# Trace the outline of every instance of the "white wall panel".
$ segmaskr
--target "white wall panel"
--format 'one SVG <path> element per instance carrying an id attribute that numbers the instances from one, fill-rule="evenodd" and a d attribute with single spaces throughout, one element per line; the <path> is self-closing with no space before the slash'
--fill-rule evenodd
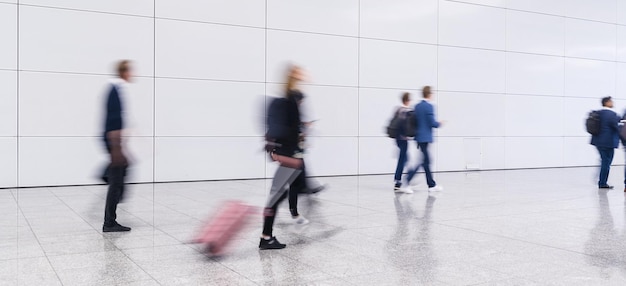
<path id="1" fill-rule="evenodd" d="M 568 137 L 583 136 L 591 136 L 586 132 L 585 121 L 590 111 L 594 110 L 602 109 L 601 102 L 601 95 L 596 98 L 575 98 L 567 97 L 563 98 L 563 135 Z M 616 106 L 620 106 L 620 102 L 617 99 L 615 102 Z M 626 102 L 621 102 L 623 106 Z"/>
<path id="2" fill-rule="evenodd" d="M 612 24 L 608 24 L 581 20 L 573 19 L 566 19 L 565 46 L 565 55 L 571 57 L 576 57 L 614 61 L 616 54 L 616 26 Z"/>
<path id="3" fill-rule="evenodd" d="M 468 4 L 456 2 L 442 1 L 439 6 L 439 44 L 457 46 L 482 48 L 504 50 L 505 44 L 505 18 L 506 14 L 504 9 Z"/>
<path id="4" fill-rule="evenodd" d="M 358 120 L 359 108 L 358 103 L 359 97 L 358 92 L 358 88 L 336 87 L 316 86 L 303 86 L 302 89 L 305 95 L 305 100 L 301 107 L 301 116 L 302 120 L 315 120 L 310 131 L 310 136 L 358 136 Z"/>
<path id="5" fill-rule="evenodd" d="M 456 2 L 460 2 L 470 3 L 474 4 L 483 5 L 498 7 L 505 7 L 506 1 L 504 0 L 460 0 Z M 446 0 L 440 0 L 440 2 L 449 2 Z"/>
<path id="6" fill-rule="evenodd" d="M 472 137 L 495 136 L 504 136 L 505 132 L 505 118 L 506 112 L 505 108 L 506 101 L 506 97 L 502 94 L 463 93 L 451 92 L 442 92 L 434 94 L 438 99 L 438 103 L 436 107 L 436 112 L 437 120 L 446 122 L 438 131 L 440 136 L 455 136 Z"/>
<path id="7" fill-rule="evenodd" d="M 20 72 L 20 108 L 19 112 L 20 126 L 20 135 L 25 136 L 100 136 L 104 129 L 105 100 L 109 89 L 109 78 L 104 76 L 26 72 Z M 128 86 L 127 94 L 123 95 L 125 114 L 125 128 L 129 128 L 132 135 L 152 135 L 152 79 L 138 78 Z"/>
<path id="8" fill-rule="evenodd" d="M 20 5 L 32 5 L 79 10 L 83 10 L 101 12 L 146 16 L 150 17 L 153 16 L 154 10 L 154 0 L 138 0 L 130 1 L 120 0 L 98 1 L 66 0 L 57 0 L 53 1 L 39 0 L 20 0 Z"/>
<path id="9" fill-rule="evenodd" d="M 0 25 L 0 37 L 3 41 L 0 41 L 0 69 L 17 69 L 17 42 L 18 38 L 17 33 L 17 24 L 18 26 L 17 16 L 18 12 L 17 5 L 11 4 L 0 4 L 0 19 L 2 19 L 2 25 Z"/>
<path id="10" fill-rule="evenodd" d="M 403 92 L 410 92 L 412 100 L 411 107 L 422 99 L 421 91 L 415 90 L 376 89 L 366 88 L 359 89 L 359 115 L 358 119 L 359 125 L 359 136 L 381 136 L 386 137 L 386 128 L 392 117 L 394 112 L 401 104 L 401 97 Z"/>
<path id="11" fill-rule="evenodd" d="M 626 1 L 622 0 L 617 0 L 617 10 L 616 8 L 617 16 L 617 23 L 622 25 L 626 25 Z"/>
<path id="12" fill-rule="evenodd" d="M 114 72 L 115 61 L 122 59 L 129 59 L 134 62 L 135 74 L 142 75 L 152 75 L 153 69 L 153 19 L 147 18 L 45 8 L 22 6 L 20 10 L 20 69 L 25 70 L 54 71 L 110 74 Z M 42 19 L 51 19 L 43 26 Z"/>
<path id="13" fill-rule="evenodd" d="M 548 14 L 559 15 L 563 15 L 565 12 L 565 6 L 568 0 L 552 0 L 548 1 L 542 0 L 507 0 L 506 3 L 507 8 L 511 9 L 542 13 Z M 507 25 L 509 22 L 509 18 L 507 18 Z"/>
<path id="14" fill-rule="evenodd" d="M 263 83 L 228 82 L 220 81 L 169 79 L 157 79 L 155 99 L 156 131 L 157 136 L 258 136 L 263 134 L 258 121 L 264 119 L 259 117 L 264 113 L 263 105 L 255 103 L 262 99 L 265 92 L 265 87 Z"/>
<path id="15" fill-rule="evenodd" d="M 264 81 L 264 46 L 265 32 L 261 29 L 167 20 L 157 20 L 156 25 L 156 77 L 174 77 L 208 79 L 258 81 Z"/>
<path id="16" fill-rule="evenodd" d="M 438 0 L 400 0 L 390 1 L 368 0 L 360 0 L 360 29 L 361 37 L 370 38 L 395 40 L 428 43 L 437 43 L 437 37 Z"/>
<path id="17" fill-rule="evenodd" d="M 155 174 L 157 181 L 179 181 L 247 178 L 260 178 L 264 176 L 265 163 L 264 158 L 266 154 L 263 150 L 263 139 L 258 137 L 156 137 Z"/>
<path id="18" fill-rule="evenodd" d="M 506 72 L 506 93 L 523 94 L 552 95 L 562 95 L 564 86 L 564 61 L 563 57 L 531 55 L 527 54 L 507 53 Z"/>
<path id="19" fill-rule="evenodd" d="M 286 66 L 291 63 L 299 65 L 305 69 L 310 77 L 310 82 L 316 84 L 333 85 L 356 86 L 358 81 L 358 40 L 354 38 L 281 31 L 267 31 L 267 77 L 270 82 L 284 82 Z"/>
<path id="20" fill-rule="evenodd" d="M 426 85 L 434 85 L 437 81 L 437 46 L 418 44 L 361 39 L 360 60 L 360 85 L 367 87 L 408 88 L 415 89 L 420 88 Z"/>
<path id="21" fill-rule="evenodd" d="M 439 90 L 454 91 L 482 92 L 505 93 L 505 53 L 503 52 L 446 47 L 439 47 L 439 74 Z"/>
<path id="22" fill-rule="evenodd" d="M 506 149 L 506 168 L 532 168 L 556 166 L 561 166 L 563 163 L 563 142 L 562 137 L 509 137 L 505 139 Z"/>
<path id="23" fill-rule="evenodd" d="M 0 158 L 3 158 L 0 161 L 0 170 L 2 170 L 2 176 L 0 176 L 0 188 L 11 187 L 17 186 L 17 137 L 0 137 Z"/>
<path id="24" fill-rule="evenodd" d="M 507 95 L 506 100 L 506 136 L 563 136 L 563 99 L 560 97 L 544 96 L 529 96 Z"/>
<path id="25" fill-rule="evenodd" d="M 359 140 L 359 170 L 360 174 L 386 174 L 395 172 L 399 151 L 399 150 L 394 139 L 383 137 L 361 137 Z M 409 157 L 408 162 L 414 164 L 417 159 L 417 151 L 416 144 L 412 139 L 408 144 Z"/>
<path id="26" fill-rule="evenodd" d="M 616 17 L 616 0 L 567 0 L 565 7 L 566 16 L 583 19 L 599 21 L 611 23 L 615 23 Z"/>
<path id="27" fill-rule="evenodd" d="M 309 139 L 309 148 L 307 156 L 305 159 L 307 164 L 311 165 L 315 169 L 318 176 L 341 175 L 357 174 L 358 164 L 358 141 L 357 137 L 313 137 Z"/>
<path id="28" fill-rule="evenodd" d="M 540 14 L 515 11 L 508 10 L 506 22 L 506 49 L 510 51 L 556 55 L 564 55 L 565 27 L 565 18 Z"/>
<path id="29" fill-rule="evenodd" d="M 464 142 L 464 138 L 460 137 L 444 137 L 437 139 L 437 144 L 439 148 L 439 153 L 437 154 L 438 170 L 441 171 L 453 171 L 466 170 L 465 149 Z M 432 153 L 430 157 L 434 157 Z"/>
<path id="30" fill-rule="evenodd" d="M 595 97 L 600 98 L 606 96 L 611 96 L 615 95 L 615 82 L 616 64 L 612 62 L 599 61 L 595 60 L 577 59 L 565 59 L 565 96 L 584 97 Z"/>
<path id="31" fill-rule="evenodd" d="M 97 179 L 107 162 L 102 140 L 95 137 L 22 137 L 19 142 L 19 183 L 21 187 L 32 186 L 45 186 L 100 183 Z"/>
<path id="32" fill-rule="evenodd" d="M 617 52 L 616 59 L 617 61 L 626 62 L 626 26 L 617 26 L 617 37 L 616 41 L 617 45 Z"/>
<path id="33" fill-rule="evenodd" d="M 17 136 L 17 103 L 18 99 L 17 88 L 17 71 L 6 71 L 0 70 L 0 85 L 2 88 L 2 92 L 0 92 L 0 136 Z"/>
<path id="34" fill-rule="evenodd" d="M 563 163 L 564 166 L 594 166 L 599 165 L 599 155 L 597 149 L 592 145 L 590 145 L 590 136 L 585 136 L 581 137 L 563 137 L 563 152 L 564 156 Z M 623 157 L 623 151 L 619 149 L 615 150 L 614 162 L 619 157 Z M 617 168 L 616 168 L 611 171 L 616 172 Z M 597 171 L 595 171 L 596 175 Z"/>
<path id="35" fill-rule="evenodd" d="M 481 167 L 483 170 L 496 169 L 504 169 L 506 165 L 505 162 L 506 156 L 506 152 L 518 152 L 518 150 L 506 150 L 505 137 L 487 137 L 485 138 L 481 138 L 482 146 L 482 158 Z"/>
<path id="36" fill-rule="evenodd" d="M 175 1 L 165 0 L 155 0 L 155 12 L 157 18 L 166 18 L 218 23 L 259 27 L 265 27 L 265 1 L 251 0 L 231 0 L 227 1 L 213 0 L 179 0 Z"/>
<path id="37" fill-rule="evenodd" d="M 349 0 L 339 1 L 329 0 L 307 1 L 279 0 L 269 0 L 267 3 L 267 24 L 268 28 L 281 29 L 296 31 L 304 31 L 337 35 L 358 36 L 359 26 L 359 0 Z"/>
<path id="38" fill-rule="evenodd" d="M 616 93 L 615 91 L 616 98 L 622 99 L 626 99 L 626 63 L 617 63 L 616 66 L 617 71 L 616 72 Z M 622 103 L 617 103 L 616 102 L 617 106 L 626 105 L 626 102 L 620 102 Z"/>

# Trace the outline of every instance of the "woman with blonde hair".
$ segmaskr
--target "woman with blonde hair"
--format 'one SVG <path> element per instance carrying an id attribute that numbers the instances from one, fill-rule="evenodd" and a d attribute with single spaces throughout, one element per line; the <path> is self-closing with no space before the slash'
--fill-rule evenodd
<path id="1" fill-rule="evenodd" d="M 301 132 L 301 123 L 299 105 L 304 97 L 297 84 L 305 78 L 302 70 L 299 66 L 291 66 L 288 71 L 287 81 L 285 87 L 285 97 L 274 99 L 268 108 L 266 143 L 266 149 L 273 160 L 279 162 L 279 167 L 275 173 L 267 202 L 265 206 L 263 229 L 259 245 L 259 249 L 281 249 L 287 246 L 279 242 L 273 235 L 273 226 L 278 206 L 284 199 L 288 197 L 290 213 L 296 224 L 305 224 L 309 221 L 298 213 L 297 206 L 298 192 L 306 186 L 304 171 L 303 155 L 304 151 L 302 147 L 303 136 Z"/>

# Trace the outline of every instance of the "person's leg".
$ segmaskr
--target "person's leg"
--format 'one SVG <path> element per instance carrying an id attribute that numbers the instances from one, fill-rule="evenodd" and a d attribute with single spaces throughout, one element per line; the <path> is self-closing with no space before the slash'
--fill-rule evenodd
<path id="1" fill-rule="evenodd" d="M 127 231 L 131 229 L 129 228 L 123 227 L 116 222 L 116 212 L 117 206 L 123 194 L 125 186 L 124 181 L 125 167 L 110 167 L 108 172 L 109 178 L 109 186 L 106 199 L 105 211 L 105 215 L 103 227 L 103 231 Z"/>
<path id="2" fill-rule="evenodd" d="M 418 171 L 421 165 L 419 164 L 414 167 L 416 168 L 410 169 L 407 171 L 406 182 L 408 186 L 415 175 Z M 418 144 L 416 144 L 416 146 L 418 149 L 418 150 L 420 149 L 420 145 Z M 408 141 L 407 142 L 408 144 Z"/>
<path id="3" fill-rule="evenodd" d="M 420 149 L 422 153 L 423 157 L 422 168 L 423 166 L 424 170 L 426 176 L 428 187 L 431 188 L 436 186 L 436 183 L 433 178 L 430 168 L 430 158 L 428 150 L 429 143 L 418 143 Z"/>
<path id="4" fill-rule="evenodd" d="M 394 178 L 396 185 L 396 187 L 399 187 L 401 183 L 402 174 L 407 160 L 407 140 L 404 140 L 396 139 L 396 143 L 399 149 L 399 154 L 396 168 Z"/>
<path id="5" fill-rule="evenodd" d="M 281 249 L 286 247 L 286 245 L 279 242 L 273 235 L 273 227 L 278 206 L 287 196 L 287 190 L 286 188 L 288 184 L 292 183 L 295 178 L 303 172 L 299 170 L 282 166 L 279 166 L 272 181 L 272 184 L 266 205 L 263 215 L 264 215 L 263 229 L 259 245 L 259 249 Z"/>
<path id="6" fill-rule="evenodd" d="M 599 187 L 603 187 L 608 185 L 607 183 L 610 167 L 610 166 L 612 159 L 611 153 L 612 149 L 608 148 L 601 147 L 597 147 L 598 150 L 601 158 L 601 162 L 599 179 L 598 184 Z"/>

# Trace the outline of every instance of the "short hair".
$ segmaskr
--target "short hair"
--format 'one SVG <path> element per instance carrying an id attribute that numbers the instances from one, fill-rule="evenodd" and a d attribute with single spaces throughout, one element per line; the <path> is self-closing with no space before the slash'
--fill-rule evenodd
<path id="1" fill-rule="evenodd" d="M 602 106 L 606 106 L 607 103 L 613 99 L 609 96 L 605 97 L 603 97 L 601 101 L 602 105 Z"/>
<path id="2" fill-rule="evenodd" d="M 401 99 L 403 103 L 411 101 L 410 100 L 410 93 L 408 92 L 404 92 L 402 95 Z"/>
<path id="3" fill-rule="evenodd" d="M 123 76 L 122 75 L 130 70 L 130 61 L 128 60 L 122 60 L 118 62 L 116 70 L 119 77 Z"/>
<path id="4" fill-rule="evenodd" d="M 424 98 L 425 98 L 431 95 L 431 87 L 429 86 L 425 86 L 422 90 L 422 94 Z"/>

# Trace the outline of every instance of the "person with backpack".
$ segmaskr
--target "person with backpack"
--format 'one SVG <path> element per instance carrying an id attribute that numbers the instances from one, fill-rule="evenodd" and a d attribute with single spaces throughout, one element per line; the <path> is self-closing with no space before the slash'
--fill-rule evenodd
<path id="1" fill-rule="evenodd" d="M 414 109 L 415 123 L 416 121 L 415 137 L 418 147 L 422 154 L 422 163 L 416 166 L 416 168 L 408 172 L 406 182 L 407 186 L 405 192 L 412 192 L 409 186 L 412 179 L 421 166 L 422 168 L 423 166 L 426 177 L 428 187 L 430 192 L 441 191 L 444 189 L 434 181 L 432 173 L 430 169 L 430 155 L 428 149 L 429 145 L 433 142 L 433 133 L 432 129 L 441 127 L 444 123 L 435 120 L 434 109 L 430 101 L 432 97 L 431 86 L 425 86 L 422 90 L 423 99 L 420 103 L 416 104 Z"/>
<path id="2" fill-rule="evenodd" d="M 597 112 L 599 120 L 598 130 L 592 133 L 592 136 L 590 144 L 596 146 L 601 158 L 601 162 L 598 186 L 601 189 L 612 189 L 613 187 L 607 183 L 610 170 L 610 166 L 612 162 L 614 154 L 614 149 L 618 148 L 619 140 L 619 130 L 618 126 L 620 119 L 619 117 L 612 109 L 614 105 L 611 96 L 607 97 L 603 97 L 601 101 L 603 108 Z"/>
<path id="3" fill-rule="evenodd" d="M 402 105 L 395 110 L 392 122 L 391 128 L 395 130 L 390 133 L 395 133 L 395 138 L 396 144 L 399 148 L 399 152 L 397 164 L 394 177 L 395 184 L 394 185 L 394 192 L 414 193 L 410 188 L 402 188 L 402 176 L 406 162 L 408 157 L 407 153 L 408 143 L 408 131 L 407 125 L 411 108 L 409 107 L 411 99 L 410 97 L 410 93 L 404 92 L 401 97 Z"/>

